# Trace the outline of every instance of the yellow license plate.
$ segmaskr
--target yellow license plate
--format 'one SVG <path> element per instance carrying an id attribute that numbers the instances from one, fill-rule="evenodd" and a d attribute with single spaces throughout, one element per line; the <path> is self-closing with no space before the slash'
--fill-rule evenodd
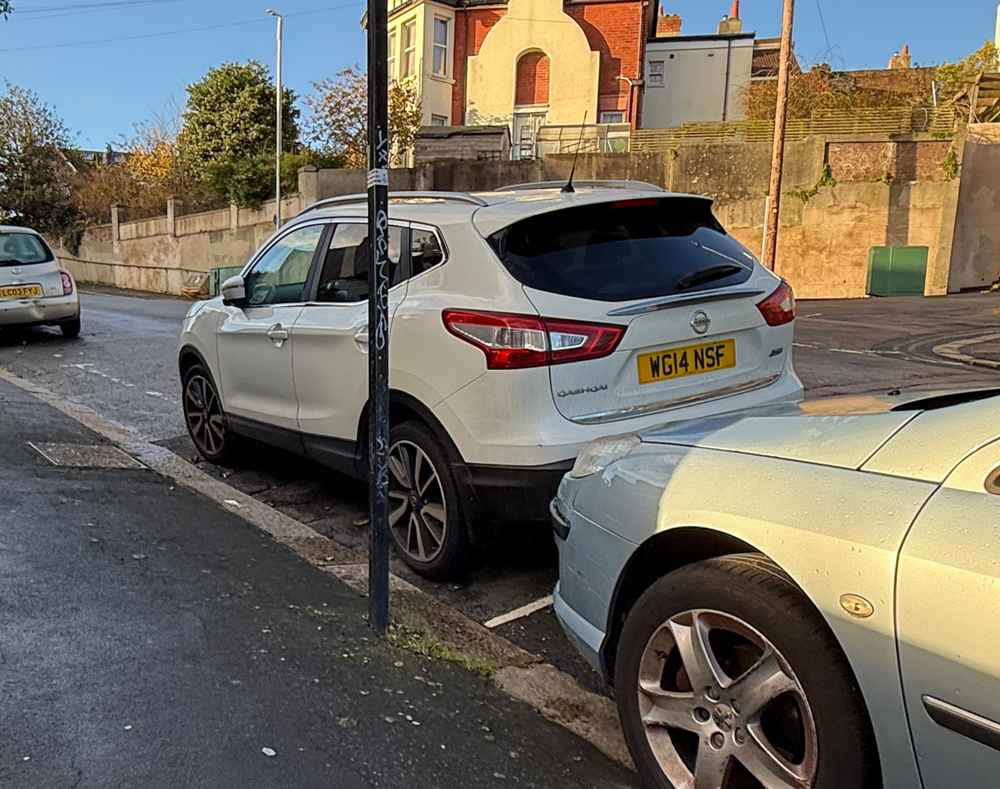
<path id="1" fill-rule="evenodd" d="M 656 351 L 638 356 L 638 374 L 640 384 L 646 384 L 736 367 L 736 340 L 726 339 L 713 342 Z"/>
<path id="2" fill-rule="evenodd" d="M 43 293 L 42 285 L 34 284 L 28 285 L 21 285 L 0 287 L 0 298 L 7 299 L 42 297 Z"/>

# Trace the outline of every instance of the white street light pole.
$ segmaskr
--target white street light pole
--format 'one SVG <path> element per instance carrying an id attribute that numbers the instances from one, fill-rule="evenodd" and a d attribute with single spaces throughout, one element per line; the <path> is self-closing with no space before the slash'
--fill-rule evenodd
<path id="1" fill-rule="evenodd" d="M 277 27 L 276 31 L 277 43 L 276 66 L 276 149 L 275 198 L 276 202 L 275 217 L 276 229 L 281 227 L 281 167 L 282 145 L 283 94 L 282 83 L 283 16 L 278 12 L 272 9 L 267 9 L 265 13 L 276 18 Z"/>

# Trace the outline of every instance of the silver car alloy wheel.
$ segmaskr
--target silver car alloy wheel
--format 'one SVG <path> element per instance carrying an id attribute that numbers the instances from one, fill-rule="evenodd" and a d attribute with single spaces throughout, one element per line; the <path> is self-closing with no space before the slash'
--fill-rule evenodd
<path id="1" fill-rule="evenodd" d="M 225 437 L 225 423 L 220 401 L 213 385 L 206 377 L 200 374 L 194 374 L 187 382 L 184 393 L 184 410 L 191 436 L 200 450 L 210 455 L 216 455 L 224 445 Z"/>
<path id="2" fill-rule="evenodd" d="M 638 683 L 639 709 L 648 743 L 664 775 L 678 789 L 739 789 L 785 787 L 800 789 L 813 786 L 817 765 L 817 737 L 815 723 L 806 695 L 786 659 L 760 632 L 738 617 L 718 611 L 690 610 L 675 614 L 652 634 L 641 657 Z"/>
<path id="3" fill-rule="evenodd" d="M 390 526 L 394 533 L 398 547 L 419 563 L 430 563 L 439 555 L 444 546 L 447 523 L 447 505 L 442 485 L 436 468 L 426 453 L 413 442 L 402 440 L 392 445 L 389 456 L 390 482 L 389 502 L 390 510 Z"/>

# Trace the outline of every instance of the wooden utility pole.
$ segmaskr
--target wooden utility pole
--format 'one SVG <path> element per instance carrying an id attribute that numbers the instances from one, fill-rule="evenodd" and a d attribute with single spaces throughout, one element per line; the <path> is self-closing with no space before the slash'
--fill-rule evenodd
<path id="1" fill-rule="evenodd" d="M 764 265 L 771 270 L 775 269 L 779 227 L 783 160 L 784 156 L 786 120 L 794 8 L 794 0 L 783 0 L 783 19 L 780 52 L 772 159 L 764 250 Z"/>

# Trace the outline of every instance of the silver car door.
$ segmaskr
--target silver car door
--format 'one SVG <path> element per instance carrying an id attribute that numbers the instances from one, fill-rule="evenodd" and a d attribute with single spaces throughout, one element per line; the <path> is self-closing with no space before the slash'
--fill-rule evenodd
<path id="1" fill-rule="evenodd" d="M 897 577 L 897 629 L 900 663 L 908 716 L 924 787 L 994 787 L 1000 774 L 1000 541 L 1000 440 L 981 448 L 956 467 L 916 520 L 902 548 Z"/>

